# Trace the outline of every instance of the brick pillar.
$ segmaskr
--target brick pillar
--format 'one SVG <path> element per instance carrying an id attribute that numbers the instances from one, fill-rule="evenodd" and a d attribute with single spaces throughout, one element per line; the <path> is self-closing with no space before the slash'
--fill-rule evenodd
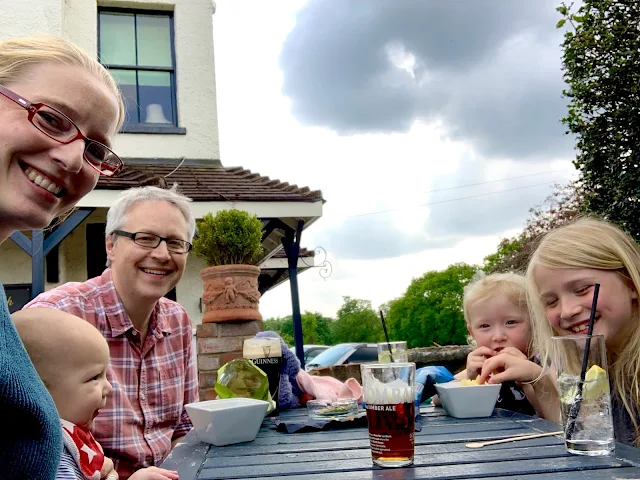
<path id="1" fill-rule="evenodd" d="M 253 338 L 256 334 L 264 329 L 263 321 L 255 321 L 243 322 L 209 323 L 197 325 L 197 344 L 199 391 L 200 401 L 215 399 L 216 395 L 214 388 L 216 382 L 218 369 L 231 360 L 242 357 L 243 341 L 248 338 Z"/>

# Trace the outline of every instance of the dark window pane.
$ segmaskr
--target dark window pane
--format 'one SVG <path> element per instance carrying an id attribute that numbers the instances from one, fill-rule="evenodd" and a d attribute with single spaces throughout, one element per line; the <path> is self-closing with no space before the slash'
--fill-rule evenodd
<path id="1" fill-rule="evenodd" d="M 134 15 L 130 14 L 108 13 L 100 13 L 100 30 L 99 49 L 100 61 L 104 64 L 136 65 L 136 51 L 135 34 Z"/>
<path id="2" fill-rule="evenodd" d="M 86 256 L 87 274 L 88 278 L 93 278 L 102 274 L 105 268 L 107 257 L 105 242 L 105 232 L 106 224 L 102 223 L 92 223 L 86 225 L 86 238 L 87 252 Z"/>
<path id="3" fill-rule="evenodd" d="M 173 115 L 171 85 L 171 77 L 169 73 L 165 72 L 158 72 L 138 71 L 138 84 L 141 123 L 173 124 Z"/>
<path id="4" fill-rule="evenodd" d="M 114 76 L 120 87 L 124 100 L 127 113 L 125 123 L 130 124 L 140 123 L 138 112 L 138 101 L 136 83 L 136 71 L 128 70 L 124 70 L 110 69 L 110 73 Z"/>
<path id="5" fill-rule="evenodd" d="M 137 34 L 138 66 L 172 67 L 170 28 L 170 18 L 167 16 L 160 16 L 142 15 L 138 14 L 136 17 L 137 23 Z"/>
<path id="6" fill-rule="evenodd" d="M 355 352 L 350 356 L 346 363 L 356 363 L 377 361 L 377 347 L 361 347 Z"/>

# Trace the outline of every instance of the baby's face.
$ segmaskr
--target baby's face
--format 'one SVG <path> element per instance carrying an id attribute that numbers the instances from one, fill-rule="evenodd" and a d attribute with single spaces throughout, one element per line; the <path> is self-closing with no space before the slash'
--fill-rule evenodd
<path id="1" fill-rule="evenodd" d="M 514 347 L 526 354 L 531 336 L 529 320 L 527 314 L 518 306 L 513 304 L 507 296 L 501 294 L 471 305 L 467 310 L 469 321 L 468 329 L 479 347 L 485 346 L 497 352 L 507 347 Z"/>
<path id="2" fill-rule="evenodd" d="M 84 350 L 70 359 L 65 359 L 54 382 L 49 382 L 48 389 L 57 407 L 60 418 L 83 427 L 90 427 L 93 420 L 97 415 L 100 408 L 105 407 L 107 395 L 111 392 L 112 388 L 106 377 L 109 355 L 108 347 L 105 342 L 95 345 L 87 345 Z"/>

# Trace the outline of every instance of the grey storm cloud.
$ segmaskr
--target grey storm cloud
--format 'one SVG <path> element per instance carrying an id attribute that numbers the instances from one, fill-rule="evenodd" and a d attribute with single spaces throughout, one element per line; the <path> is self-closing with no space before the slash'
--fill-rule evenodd
<path id="1" fill-rule="evenodd" d="M 471 142 L 483 156 L 522 159 L 537 159 L 557 155 L 570 155 L 572 143 L 560 121 L 566 110 L 566 99 L 562 98 L 561 34 L 554 26 L 559 17 L 555 9 L 557 0 L 511 0 L 507 2 L 491 0 L 310 0 L 298 13 L 295 26 L 286 38 L 279 58 L 283 76 L 283 94 L 290 98 L 293 115 L 303 124 L 328 127 L 344 135 L 368 132 L 405 132 L 417 120 L 440 121 L 449 138 Z M 401 64 L 410 57 L 414 61 Z"/>

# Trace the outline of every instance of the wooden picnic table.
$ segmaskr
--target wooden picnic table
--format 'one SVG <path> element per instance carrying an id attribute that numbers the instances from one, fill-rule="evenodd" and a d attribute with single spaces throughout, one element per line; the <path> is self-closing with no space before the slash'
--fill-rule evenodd
<path id="1" fill-rule="evenodd" d="M 503 480 L 516 478 L 529 479 L 640 479 L 640 450 L 620 443 L 612 456 L 595 457 L 572 455 L 565 450 L 563 439 L 556 437 L 547 437 L 470 449 L 464 446 L 467 442 L 497 439 L 512 435 L 557 431 L 559 426 L 555 423 L 502 410 L 495 410 L 492 418 L 458 419 L 450 417 L 439 407 L 421 407 L 423 431 L 416 432 L 414 466 L 400 468 L 380 468 L 372 465 L 367 428 L 361 428 L 289 434 L 276 431 L 272 419 L 266 417 L 255 441 L 222 447 L 216 447 L 198 441 L 193 430 L 174 449 L 162 466 L 179 472 L 181 480 L 241 479 L 262 479 L 285 478 L 289 480 L 299 480 L 315 478 L 348 480 L 375 479 L 385 480 L 404 479 L 437 479 L 488 478 Z M 306 415 L 306 410 L 299 409 L 281 413 L 281 418 L 292 419 Z"/>

